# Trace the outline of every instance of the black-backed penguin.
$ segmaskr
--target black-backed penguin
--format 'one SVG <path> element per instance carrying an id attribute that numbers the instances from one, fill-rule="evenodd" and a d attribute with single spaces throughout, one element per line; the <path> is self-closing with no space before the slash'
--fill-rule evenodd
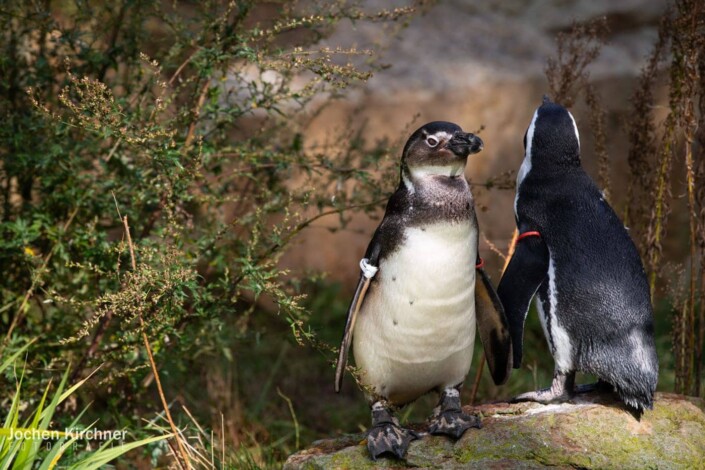
<path id="1" fill-rule="evenodd" d="M 483 149 L 480 138 L 449 122 L 430 122 L 413 133 L 403 149 L 399 186 L 388 202 L 384 217 L 374 234 L 361 263 L 361 275 L 349 309 L 337 365 L 335 388 L 339 391 L 347 360 L 348 348 L 353 344 L 354 355 L 372 412 L 372 425 L 368 433 L 367 445 L 372 458 L 388 452 L 402 458 L 411 441 L 419 437 L 415 432 L 401 428 L 393 414 L 394 410 L 431 391 L 440 393 L 439 405 L 430 419 L 430 433 L 460 437 L 469 427 L 479 427 L 479 418 L 462 413 L 459 390 L 470 368 L 477 324 L 493 378 L 498 385 L 505 382 L 511 369 L 511 340 L 502 307 L 482 267 L 478 253 L 478 228 L 473 199 L 464 172 L 468 156 Z"/>
<path id="2" fill-rule="evenodd" d="M 588 391 L 596 386 L 575 388 L 575 371 L 593 374 L 599 378 L 598 385 L 614 387 L 622 400 L 639 414 L 646 408 L 651 409 L 658 376 L 658 365 L 654 339 L 653 315 L 646 275 L 638 253 L 625 227 L 591 179 L 581 167 L 579 136 L 574 118 L 565 108 L 544 98 L 544 102 L 535 112 L 524 138 L 525 155 L 517 177 L 515 215 L 519 234 L 514 253 L 498 286 L 498 293 L 508 317 L 513 345 L 513 362 L 515 369 L 521 365 L 524 324 L 531 298 L 536 294 L 536 306 L 555 364 L 554 378 L 550 388 L 521 395 L 514 400 L 546 402 L 567 400 L 577 391 Z"/>

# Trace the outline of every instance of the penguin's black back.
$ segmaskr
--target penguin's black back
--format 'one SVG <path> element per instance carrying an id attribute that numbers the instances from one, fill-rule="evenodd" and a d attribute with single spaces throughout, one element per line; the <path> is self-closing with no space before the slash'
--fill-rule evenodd
<path id="1" fill-rule="evenodd" d="M 574 364 L 578 370 L 594 374 L 614 385 L 627 403 L 638 408 L 650 407 L 657 380 L 658 367 L 653 336 L 653 316 L 647 279 L 638 253 L 625 227 L 591 179 L 580 166 L 578 135 L 571 118 L 566 109 L 549 102 L 539 108 L 531 148 L 531 169 L 518 187 L 517 216 L 520 232 L 538 230 L 548 248 L 555 274 L 555 287 L 558 305 L 555 313 L 571 339 Z M 547 287 L 545 282 L 538 292 L 545 298 Z M 542 120 L 542 109 L 548 119 Z"/>

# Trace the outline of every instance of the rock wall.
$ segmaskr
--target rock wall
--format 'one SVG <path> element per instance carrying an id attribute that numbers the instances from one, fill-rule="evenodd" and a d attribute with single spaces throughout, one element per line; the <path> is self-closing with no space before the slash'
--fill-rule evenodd
<path id="1" fill-rule="evenodd" d="M 421 439 L 412 443 L 405 460 L 383 459 L 373 462 L 368 456 L 363 433 L 314 442 L 311 447 L 291 456 L 284 466 L 284 470 L 401 468 L 484 469 L 516 468 L 531 469 L 550 468 L 619 469 L 637 468 L 666 469 L 705 469 L 705 404 L 704 400 L 659 392 L 656 397 L 654 409 L 646 412 L 638 421 L 611 395 L 585 395 L 568 403 L 555 405 L 495 403 L 465 409 L 483 416 L 483 429 L 471 429 L 456 443 L 446 437 L 426 435 Z M 425 425 L 409 426 L 420 431 L 425 431 Z"/>
<path id="2" fill-rule="evenodd" d="M 398 139 L 413 119 L 413 129 L 431 120 L 452 120 L 468 131 L 486 127 L 481 134 L 486 148 L 468 161 L 467 176 L 475 182 L 519 167 L 523 156 L 522 139 L 534 111 L 548 87 L 543 74 L 547 58 L 555 54 L 557 33 L 569 30 L 573 20 L 584 21 L 605 16 L 611 31 L 607 43 L 589 71 L 607 111 L 607 140 L 610 156 L 615 200 L 623 199 L 626 164 L 627 141 L 624 125 L 629 114 L 628 100 L 636 79 L 656 37 L 658 23 L 667 3 L 663 0 L 592 1 L 588 0 L 476 1 L 447 0 L 437 2 L 416 18 L 394 39 L 385 39 L 389 33 L 378 25 L 341 24 L 326 43 L 332 46 L 378 49 L 389 68 L 379 72 L 361 89 L 353 92 L 320 115 L 305 138 L 308 146 L 323 141 L 331 131 L 348 125 L 348 119 L 355 109 L 360 112 L 355 122 L 366 123 L 365 136 L 371 140 L 383 137 Z M 328 233 L 324 230 L 312 230 L 301 240 L 302 246 L 288 254 L 283 261 L 286 266 L 314 268 L 330 273 L 332 278 L 351 286 L 359 276 L 356 267 L 377 223 L 359 216 L 345 232 Z M 477 186 L 474 190 L 481 211 L 478 218 L 485 237 L 501 249 L 506 249 L 514 228 L 513 191 L 484 191 Z M 595 176 L 597 172 L 585 109 L 579 105 L 574 111 L 581 134 L 584 167 Z M 488 244 L 482 241 L 481 249 L 492 273 L 501 265 L 500 257 L 491 254 Z M 385 8 L 408 3 L 367 0 L 366 9 Z M 336 217 L 320 220 L 319 225 L 336 225 Z"/>

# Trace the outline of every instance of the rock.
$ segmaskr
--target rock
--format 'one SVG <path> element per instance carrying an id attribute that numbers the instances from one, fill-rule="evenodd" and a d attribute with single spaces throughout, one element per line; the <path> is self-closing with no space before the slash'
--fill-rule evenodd
<path id="1" fill-rule="evenodd" d="M 688 469 L 705 468 L 705 400 L 666 393 L 657 393 L 654 410 L 646 411 L 639 421 L 612 395 L 583 395 L 569 403 L 552 405 L 495 403 L 466 408 L 466 412 L 480 413 L 483 420 L 483 429 L 470 429 L 457 443 L 445 437 L 425 435 L 422 439 L 412 443 L 405 460 L 383 459 L 374 462 L 369 459 L 363 434 L 354 434 L 314 442 L 311 447 L 289 457 L 284 466 L 284 470 L 383 468 L 476 468 L 480 469 L 511 468 L 534 469 L 550 467 L 555 468 L 618 469 L 629 468 Z M 425 425 L 412 426 L 416 429 L 425 430 Z"/>

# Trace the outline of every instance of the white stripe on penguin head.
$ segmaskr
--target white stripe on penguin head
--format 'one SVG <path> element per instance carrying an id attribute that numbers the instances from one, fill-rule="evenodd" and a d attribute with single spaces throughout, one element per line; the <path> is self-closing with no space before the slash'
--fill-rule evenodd
<path id="1" fill-rule="evenodd" d="M 566 110 L 566 111 L 572 122 L 575 134 L 576 139 L 578 144 L 578 150 L 580 150 L 580 143 L 579 132 L 574 118 L 570 112 Z"/>
<path id="2" fill-rule="evenodd" d="M 443 131 L 439 131 L 432 135 L 435 137 L 440 141 L 443 140 L 448 141 L 453 138 L 453 134 Z"/>
<path id="3" fill-rule="evenodd" d="M 517 205 L 519 197 L 519 190 L 521 184 L 531 170 L 532 165 L 531 156 L 532 144 L 535 128 L 535 124 L 538 117 L 539 108 L 538 107 L 534 114 L 526 135 L 526 146 L 524 159 L 517 175 L 515 200 L 514 203 L 514 208 L 515 216 L 518 217 L 517 209 Z"/>

